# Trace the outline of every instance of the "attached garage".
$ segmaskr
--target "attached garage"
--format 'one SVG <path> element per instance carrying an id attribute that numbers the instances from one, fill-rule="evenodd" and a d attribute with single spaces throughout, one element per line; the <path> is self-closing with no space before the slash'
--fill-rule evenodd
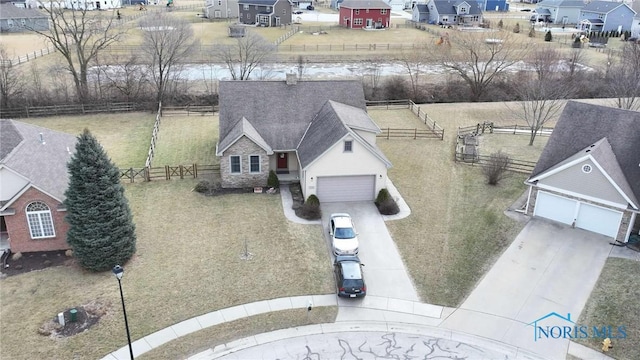
<path id="1" fill-rule="evenodd" d="M 542 217 L 570 225 L 575 221 L 575 226 L 579 228 L 615 238 L 617 237 L 618 232 L 622 218 L 622 212 L 586 203 L 541 191 L 539 191 L 537 197 L 534 211 L 534 215 Z"/>
<path id="2" fill-rule="evenodd" d="M 337 176 L 319 177 L 317 183 L 317 195 L 320 201 L 324 203 L 329 202 L 368 201 L 373 201 L 375 197 L 375 175 L 360 175 L 356 176 Z"/>

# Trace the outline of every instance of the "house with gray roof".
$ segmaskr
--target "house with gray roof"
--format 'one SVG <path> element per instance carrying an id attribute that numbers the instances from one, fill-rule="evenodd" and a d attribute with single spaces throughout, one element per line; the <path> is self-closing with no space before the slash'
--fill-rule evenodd
<path id="1" fill-rule="evenodd" d="M 422 22 L 428 22 L 429 20 L 429 10 L 427 4 L 414 4 L 412 11 L 412 21 L 417 23 Z"/>
<path id="2" fill-rule="evenodd" d="M 216 154 L 220 159 L 222 186 L 226 188 L 261 187 L 266 186 L 270 171 L 274 171 L 282 183 L 299 181 L 305 198 L 314 194 L 323 202 L 348 201 L 373 201 L 380 190 L 386 187 L 387 170 L 392 165 L 375 143 L 380 130 L 367 113 L 362 85 L 357 81 L 301 81 L 293 74 L 288 74 L 286 81 L 222 81 L 219 88 L 220 118 L 220 136 L 216 148 Z"/>
<path id="3" fill-rule="evenodd" d="M 598 233 L 625 243 L 632 234 L 637 234 L 640 227 L 640 152 L 637 147 L 640 142 L 640 112 L 570 101 L 566 105 L 531 175 L 525 183 L 530 187 L 525 211 L 529 215 L 545 218 L 586 230 Z"/>
<path id="4" fill-rule="evenodd" d="M 205 16 L 210 19 L 215 19 L 219 18 L 228 19 L 237 19 L 239 12 L 238 4 L 238 0 L 205 0 Z"/>
<path id="5" fill-rule="evenodd" d="M 628 4 L 608 1 L 594 1 L 584 5 L 580 14 L 579 25 L 581 29 L 587 32 L 596 32 L 617 31 L 621 33 L 625 31 L 630 31 L 633 23 L 633 19 L 636 13 Z"/>
<path id="6" fill-rule="evenodd" d="M 29 9 L 17 7 L 10 3 L 0 3 L 0 32 L 25 32 L 34 30 L 45 31 L 49 29 L 49 20 L 47 15 L 35 9 Z"/>
<path id="7" fill-rule="evenodd" d="M 429 12 L 429 23 L 433 24 L 444 25 L 477 26 L 483 21 L 482 12 L 477 1 L 453 0 L 429 0 L 427 4 Z"/>
<path id="8" fill-rule="evenodd" d="M 238 0 L 238 19 L 240 23 L 245 24 L 269 27 L 284 25 L 288 25 L 292 23 L 293 3 L 289 0 Z"/>
<path id="9" fill-rule="evenodd" d="M 20 252 L 50 251 L 67 249 L 66 236 L 68 225 L 64 219 L 66 210 L 63 204 L 68 183 L 67 163 L 75 150 L 76 136 L 17 121 L 0 119 L 0 198 L 0 251 L 8 249 L 15 253 Z"/>
<path id="10" fill-rule="evenodd" d="M 538 3 L 535 10 L 536 14 L 532 15 L 531 19 L 535 21 L 537 19 L 556 24 L 576 24 L 579 22 L 581 10 L 585 4 L 583 0 L 545 0 Z"/>

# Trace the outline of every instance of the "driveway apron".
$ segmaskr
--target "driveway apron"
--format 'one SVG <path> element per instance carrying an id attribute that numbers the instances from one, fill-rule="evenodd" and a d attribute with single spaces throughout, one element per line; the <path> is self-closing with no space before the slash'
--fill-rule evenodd
<path id="1" fill-rule="evenodd" d="M 525 227 L 461 306 L 443 322 L 442 327 L 486 337 L 529 350 L 551 359 L 566 357 L 569 340 L 540 338 L 535 337 L 533 322 L 553 312 L 563 317 L 570 315 L 570 321 L 577 321 L 612 248 L 611 239 L 597 234 L 534 218 Z M 553 315 L 537 325 L 542 326 L 570 326 L 574 325 Z M 601 326 L 601 324 L 585 324 L 591 326 Z"/>
<path id="2" fill-rule="evenodd" d="M 343 203 L 326 203 L 321 205 L 323 229 L 328 248 L 331 249 L 328 231 L 328 223 L 331 213 L 349 213 L 353 219 L 358 233 L 359 244 L 359 257 L 365 266 L 363 269 L 367 286 L 367 295 L 414 301 L 419 301 L 419 298 L 402 260 L 397 248 L 386 227 L 384 220 L 372 202 L 347 202 Z"/>

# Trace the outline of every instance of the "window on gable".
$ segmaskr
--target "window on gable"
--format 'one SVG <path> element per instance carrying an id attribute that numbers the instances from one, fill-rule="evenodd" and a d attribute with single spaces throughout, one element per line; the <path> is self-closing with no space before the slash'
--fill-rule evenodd
<path id="1" fill-rule="evenodd" d="M 354 9 L 354 14 L 357 15 L 359 15 L 360 11 L 361 10 L 357 9 L 355 11 Z"/>
<path id="2" fill-rule="evenodd" d="M 26 213 L 31 237 L 33 239 L 55 237 L 55 233 L 50 209 L 45 203 L 38 201 L 29 204 L 26 209 Z"/>
<path id="3" fill-rule="evenodd" d="M 232 155 L 234 156 L 230 156 L 229 161 L 230 159 L 230 173 L 234 174 L 238 174 L 241 173 L 241 157 L 238 155 Z"/>
<path id="4" fill-rule="evenodd" d="M 461 7 L 459 13 L 466 13 L 467 11 L 468 10 L 464 7 Z"/>
<path id="5" fill-rule="evenodd" d="M 267 6 L 266 9 L 267 12 L 271 12 L 271 7 L 269 6 Z"/>
<path id="6" fill-rule="evenodd" d="M 381 15 L 383 15 L 387 13 L 387 9 L 381 9 L 380 12 Z"/>
<path id="7" fill-rule="evenodd" d="M 250 172 L 253 173 L 260 173 L 260 156 L 258 155 L 251 155 L 249 156 L 250 166 Z"/>
<path id="8" fill-rule="evenodd" d="M 344 152 L 352 152 L 352 141 L 350 140 L 348 140 L 344 142 Z"/>
<path id="9" fill-rule="evenodd" d="M 370 11 L 369 9 L 366 9 L 366 10 L 367 15 Z"/>
<path id="10" fill-rule="evenodd" d="M 221 0 L 218 0 L 218 6 L 221 6 L 222 2 Z"/>
<path id="11" fill-rule="evenodd" d="M 243 10 L 249 10 L 249 5 L 245 4 L 244 6 L 243 4 Z"/>

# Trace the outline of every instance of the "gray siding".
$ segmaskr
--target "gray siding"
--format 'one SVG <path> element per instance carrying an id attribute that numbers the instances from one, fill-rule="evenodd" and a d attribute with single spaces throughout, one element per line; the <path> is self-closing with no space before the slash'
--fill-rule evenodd
<path id="1" fill-rule="evenodd" d="M 276 2 L 274 6 L 256 5 L 252 4 L 248 5 L 248 9 L 245 9 L 245 5 L 241 4 L 238 5 L 239 13 L 239 21 L 244 24 L 254 24 L 258 23 L 258 15 L 269 15 L 269 20 L 265 25 L 270 27 L 274 26 L 278 26 L 278 18 L 281 25 L 288 25 L 292 23 L 292 6 L 289 1 L 281 0 Z"/>
<path id="2" fill-rule="evenodd" d="M 560 172 L 540 180 L 538 184 L 552 186 L 556 188 L 612 202 L 623 204 L 627 204 L 627 202 L 616 190 L 606 178 L 596 167 L 591 161 L 584 161 Z M 582 172 L 582 166 L 586 164 L 591 165 L 592 170 L 589 174 Z"/>
<path id="3" fill-rule="evenodd" d="M 568 7 L 546 6 L 538 4 L 538 9 L 547 9 L 551 12 L 550 18 L 552 23 L 559 24 L 563 23 L 563 19 L 566 15 L 568 24 L 576 24 L 579 22 L 581 13 L 581 7 Z"/>
<path id="4" fill-rule="evenodd" d="M 28 32 L 32 29 L 40 31 L 45 31 L 49 29 L 49 24 L 47 16 L 42 18 L 20 18 L 4 19 L 0 19 L 0 32 Z"/>
<path id="5" fill-rule="evenodd" d="M 238 0 L 208 0 L 205 12 L 207 17 L 211 19 L 220 18 L 230 18 L 234 19 L 238 18 Z"/>
<path id="6" fill-rule="evenodd" d="M 243 136 L 225 152 L 220 159 L 221 179 L 221 184 L 223 188 L 236 188 L 251 187 L 266 186 L 269 172 L 269 157 L 263 149 L 247 138 Z M 231 174 L 230 167 L 230 156 L 239 155 L 241 159 L 241 173 L 237 174 Z M 260 155 L 260 173 L 250 173 L 249 155 Z"/>
<path id="7" fill-rule="evenodd" d="M 606 15 L 604 28 L 603 31 L 617 31 L 619 26 L 622 26 L 622 31 L 630 31 L 633 21 L 633 17 L 634 15 L 631 10 L 625 6 L 620 6 L 612 11 Z"/>

